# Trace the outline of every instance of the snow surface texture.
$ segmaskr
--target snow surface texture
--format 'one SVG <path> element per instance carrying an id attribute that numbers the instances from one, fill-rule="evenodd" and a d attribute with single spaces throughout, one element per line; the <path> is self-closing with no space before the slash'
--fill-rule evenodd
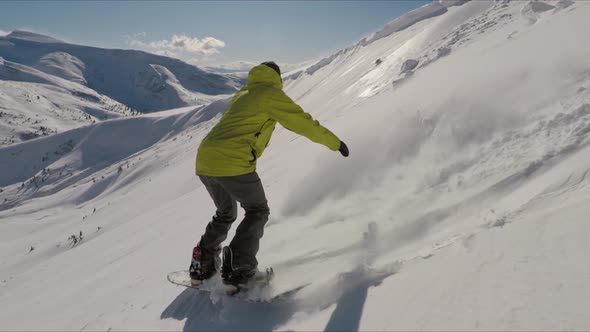
<path id="1" fill-rule="evenodd" d="M 194 157 L 198 143 L 219 118 L 228 101 L 135 117 L 115 119 L 0 149 L 0 200 L 0 321 L 6 330 L 328 330 L 590 330 L 590 262 L 587 258 L 590 204 L 590 45 L 579 42 L 590 26 L 590 2 L 576 2 L 564 10 L 541 11 L 534 25 L 521 14 L 526 3 L 472 1 L 347 53 L 310 75 L 304 74 L 288 83 L 287 92 L 349 145 L 352 155 L 347 159 L 279 127 L 258 167 L 272 211 L 259 254 L 261 265 L 274 267 L 273 293 L 307 285 L 281 301 L 254 304 L 174 286 L 165 281 L 166 273 L 187 268 L 191 251 L 215 209 L 194 173 Z M 420 63 L 399 82 L 401 64 L 409 58 Z M 441 46 L 451 49 L 444 57 L 436 57 Z"/>

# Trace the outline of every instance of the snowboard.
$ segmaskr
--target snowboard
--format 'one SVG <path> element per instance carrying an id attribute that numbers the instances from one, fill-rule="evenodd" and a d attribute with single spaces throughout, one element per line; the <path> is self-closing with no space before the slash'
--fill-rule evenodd
<path id="1" fill-rule="evenodd" d="M 259 271 L 248 284 L 238 286 L 228 285 L 224 285 L 221 280 L 219 273 L 210 279 L 200 283 L 193 283 L 187 270 L 172 272 L 167 275 L 167 278 L 170 283 L 194 289 L 200 292 L 205 292 L 213 294 L 224 294 L 229 297 L 235 298 L 249 302 L 270 302 L 278 299 L 285 298 L 289 295 L 293 294 L 306 286 L 302 286 L 281 292 L 277 294 L 273 292 L 271 282 L 274 277 L 274 272 L 271 268 L 264 271 Z"/>

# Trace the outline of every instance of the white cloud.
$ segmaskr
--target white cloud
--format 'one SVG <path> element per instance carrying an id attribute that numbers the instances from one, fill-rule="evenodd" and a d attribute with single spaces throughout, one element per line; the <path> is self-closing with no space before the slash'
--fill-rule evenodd
<path id="1" fill-rule="evenodd" d="M 130 35 L 124 35 L 124 37 L 127 41 L 128 44 L 130 44 L 134 42 L 135 41 L 139 41 L 140 38 L 143 38 L 147 36 L 148 35 L 144 32 L 141 32 Z"/>
<path id="2" fill-rule="evenodd" d="M 226 43 L 213 37 L 207 37 L 200 39 L 182 34 L 180 35 L 174 35 L 169 39 L 165 39 L 156 41 L 146 42 L 140 39 L 147 35 L 144 33 L 140 33 L 132 36 L 126 36 L 128 40 L 128 44 L 133 47 L 149 50 L 155 53 L 170 52 L 175 55 L 178 52 L 194 55 L 208 56 L 219 53 L 219 49 L 224 48 Z"/>

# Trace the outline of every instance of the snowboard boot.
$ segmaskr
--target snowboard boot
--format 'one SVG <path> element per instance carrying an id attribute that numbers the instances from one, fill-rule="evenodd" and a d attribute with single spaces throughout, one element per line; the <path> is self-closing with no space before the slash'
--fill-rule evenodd
<path id="1" fill-rule="evenodd" d="M 224 284 L 234 286 L 238 288 L 245 287 L 248 283 L 257 273 L 257 268 L 253 268 L 245 266 L 239 267 L 234 267 L 233 262 L 233 253 L 230 247 L 224 247 L 222 255 L 223 257 L 223 261 L 221 271 L 222 280 Z"/>
<path id="2" fill-rule="evenodd" d="M 196 285 L 201 284 L 203 280 L 207 280 L 214 276 L 217 272 L 219 268 L 220 264 L 220 260 L 218 255 L 210 253 L 204 250 L 199 246 L 195 246 L 193 250 L 192 258 L 189 270 L 192 285 Z"/>

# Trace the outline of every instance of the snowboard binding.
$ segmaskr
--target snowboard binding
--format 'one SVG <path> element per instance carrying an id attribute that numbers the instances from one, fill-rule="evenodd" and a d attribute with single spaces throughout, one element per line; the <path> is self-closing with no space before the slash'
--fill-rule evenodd
<path id="1" fill-rule="evenodd" d="M 227 246 L 222 248 L 222 260 L 221 275 L 223 283 L 229 287 L 227 291 L 229 295 L 234 295 L 242 291 L 258 285 L 268 285 L 274 276 L 274 271 L 272 268 L 268 268 L 263 272 L 256 269 L 234 268 L 233 261 L 233 253 L 230 247 Z"/>

